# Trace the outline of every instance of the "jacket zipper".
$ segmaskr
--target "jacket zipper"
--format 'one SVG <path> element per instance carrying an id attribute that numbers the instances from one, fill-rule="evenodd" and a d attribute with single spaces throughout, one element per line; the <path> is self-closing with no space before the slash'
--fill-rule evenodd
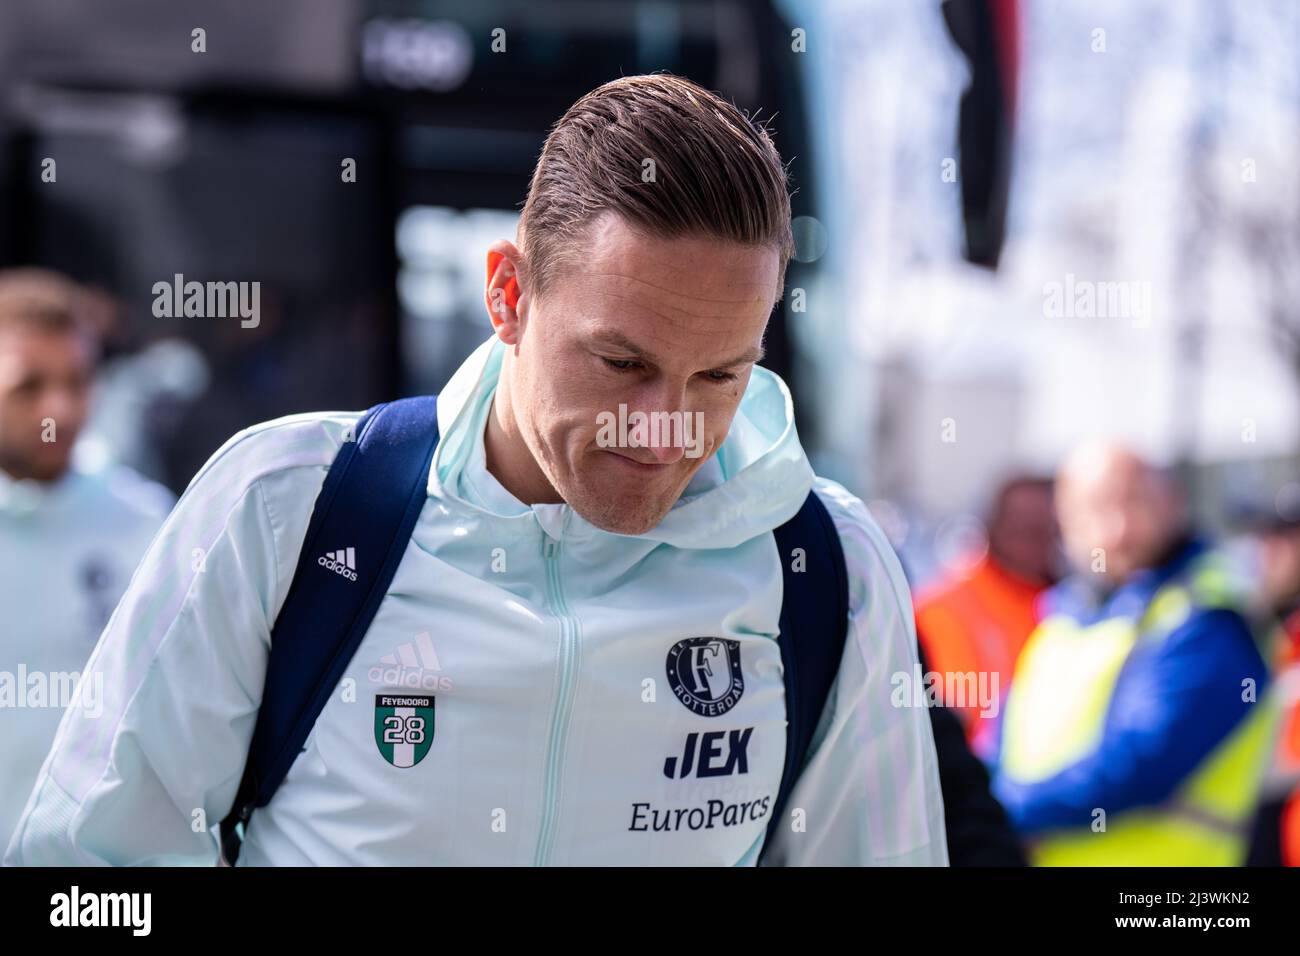
<path id="1" fill-rule="evenodd" d="M 559 565 L 560 543 L 544 533 L 543 554 L 545 558 L 549 599 L 553 611 L 560 625 L 559 668 L 559 679 L 549 738 L 543 807 L 539 836 L 534 861 L 534 866 L 545 866 L 551 854 L 556 823 L 559 783 L 562 772 L 564 742 L 571 710 L 577 651 L 577 622 L 570 612 L 561 587 Z"/>

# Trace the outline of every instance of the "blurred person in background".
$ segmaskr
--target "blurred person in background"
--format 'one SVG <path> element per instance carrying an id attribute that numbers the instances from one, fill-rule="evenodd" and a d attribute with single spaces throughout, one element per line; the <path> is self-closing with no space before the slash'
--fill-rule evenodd
<path id="1" fill-rule="evenodd" d="M 1295 494 L 1300 488 L 1290 484 L 1265 508 L 1255 508 L 1246 518 L 1255 549 L 1258 584 L 1257 598 L 1274 629 L 1267 653 L 1279 675 L 1273 692 L 1282 715 L 1271 758 L 1262 786 L 1248 863 L 1255 865 L 1300 866 L 1300 497 Z"/>
<path id="2" fill-rule="evenodd" d="M 1300 866 L 1300 663 L 1292 663 L 1279 674 L 1271 693 L 1280 712 L 1279 732 L 1274 741 L 1270 761 L 1261 784 L 1250 849 L 1247 864 L 1254 866 Z"/>
<path id="3" fill-rule="evenodd" d="M 89 413 L 99 347 L 94 295 L 53 272 L 28 268 L 0 272 L 0 568 L 0 602 L 6 621 L 0 640 L 0 793 L 0 842 L 7 842 L 49 750 L 65 706 L 76 692 L 93 713 L 99 688 L 93 679 L 74 692 L 81 670 L 139 560 L 171 506 L 170 492 L 122 467 L 84 470 L 71 453 Z"/>
<path id="4" fill-rule="evenodd" d="M 1252 521 L 1252 537 L 1255 548 L 1258 583 L 1257 599 L 1262 610 L 1275 625 L 1269 648 L 1270 661 L 1278 670 L 1300 662 L 1300 500 L 1284 510 L 1278 507 Z"/>
<path id="5" fill-rule="evenodd" d="M 1067 553 L 1077 573 L 1043 596 L 1043 620 L 1021 652 L 1000 726 L 1000 746 L 993 788 L 1039 865 L 1235 865 L 1244 861 L 1249 827 L 1270 732 L 1269 707 L 1259 702 L 1269 676 L 1244 611 L 1246 600 L 1220 555 L 1191 528 L 1180 488 L 1133 453 L 1107 444 L 1078 447 L 1062 466 L 1056 485 L 1057 509 Z"/>
<path id="6" fill-rule="evenodd" d="M 917 595 L 917 633 L 929 667 L 941 673 L 985 673 L 996 676 L 996 686 L 1005 695 L 1020 650 L 1037 623 L 1036 600 L 1043 590 L 1055 582 L 1059 563 L 1059 543 L 1050 480 L 1019 475 L 1001 484 L 987 521 L 988 543 L 986 554 L 973 564 L 951 571 Z M 960 718 L 968 741 L 973 744 L 987 722 L 978 720 L 983 708 L 974 700 L 953 710 Z"/>

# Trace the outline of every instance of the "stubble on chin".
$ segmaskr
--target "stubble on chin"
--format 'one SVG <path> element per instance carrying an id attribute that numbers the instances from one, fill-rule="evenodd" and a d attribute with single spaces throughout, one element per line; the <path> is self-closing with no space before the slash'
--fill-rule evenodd
<path id="1" fill-rule="evenodd" d="M 670 492 L 657 493 L 650 497 L 644 488 L 631 487 L 616 498 L 602 492 L 600 488 L 586 487 L 568 503 L 590 524 L 608 532 L 629 535 L 644 534 L 658 525 L 678 501 L 689 480 L 688 476 Z"/>

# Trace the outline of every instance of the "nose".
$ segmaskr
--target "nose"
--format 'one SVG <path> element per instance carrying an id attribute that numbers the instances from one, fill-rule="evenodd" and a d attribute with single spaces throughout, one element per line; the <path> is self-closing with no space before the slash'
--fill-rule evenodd
<path id="1" fill-rule="evenodd" d="M 685 402 L 685 385 L 661 380 L 642 393 L 640 407 L 647 420 L 646 441 L 634 447 L 636 460 L 649 464 L 674 464 L 683 458 L 691 437 L 689 430 L 694 424 L 691 413 L 682 409 Z"/>
<path id="2" fill-rule="evenodd" d="M 651 464 L 674 464 L 683 458 L 685 450 L 684 443 L 672 444 L 665 444 L 661 442 L 672 440 L 674 436 L 671 433 L 662 437 L 659 444 L 652 444 L 644 450 L 649 456 Z M 660 436 L 655 436 L 652 441 L 656 440 Z"/>

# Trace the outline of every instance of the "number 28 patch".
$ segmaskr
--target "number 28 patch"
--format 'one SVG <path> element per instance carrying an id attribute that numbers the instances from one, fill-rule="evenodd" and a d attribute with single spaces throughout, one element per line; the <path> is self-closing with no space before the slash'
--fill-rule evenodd
<path id="1" fill-rule="evenodd" d="M 394 767 L 405 768 L 418 764 L 428 752 L 434 733 L 435 698 L 431 696 L 376 695 L 374 733 L 379 752 Z"/>

